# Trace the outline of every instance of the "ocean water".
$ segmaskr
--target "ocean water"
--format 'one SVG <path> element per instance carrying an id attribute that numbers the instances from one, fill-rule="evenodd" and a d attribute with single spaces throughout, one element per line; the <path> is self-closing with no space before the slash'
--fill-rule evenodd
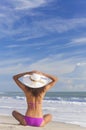
<path id="1" fill-rule="evenodd" d="M 48 92 L 45 97 L 43 101 L 43 108 L 44 114 L 49 113 L 51 113 L 53 116 L 53 121 L 57 121 L 61 122 L 68 123 L 76 124 L 81 126 L 86 127 L 86 92 Z M 25 113 L 26 109 L 26 103 L 24 95 L 22 92 L 0 92 L 0 115 L 11 115 L 11 114 L 13 110 L 17 110 L 23 114 Z"/>

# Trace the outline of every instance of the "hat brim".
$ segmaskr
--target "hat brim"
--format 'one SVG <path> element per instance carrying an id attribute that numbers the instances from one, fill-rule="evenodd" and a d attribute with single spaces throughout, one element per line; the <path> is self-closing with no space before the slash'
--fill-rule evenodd
<path id="1" fill-rule="evenodd" d="M 41 81 L 43 82 L 40 82 L 36 81 L 36 82 L 31 80 L 30 77 L 32 75 L 26 74 L 28 75 L 24 75 L 23 78 L 23 82 L 27 87 L 34 88 L 40 88 L 46 85 L 50 82 L 50 79 L 49 78 L 45 76 L 41 76 Z"/>

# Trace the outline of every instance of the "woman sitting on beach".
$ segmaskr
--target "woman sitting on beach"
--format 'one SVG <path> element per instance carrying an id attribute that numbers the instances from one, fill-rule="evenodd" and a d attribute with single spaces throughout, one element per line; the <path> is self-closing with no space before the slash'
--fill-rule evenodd
<path id="1" fill-rule="evenodd" d="M 20 124 L 26 126 L 26 125 L 40 127 L 44 126 L 46 124 L 51 121 L 52 117 L 51 114 L 49 114 L 43 115 L 42 108 L 42 102 L 44 97 L 46 93 L 50 88 L 54 86 L 57 81 L 57 78 L 48 74 L 43 73 L 38 71 L 30 71 L 32 72 L 27 72 L 15 75 L 14 77 L 13 75 L 13 78 L 18 86 L 23 90 L 26 97 L 27 105 L 27 110 L 25 115 L 23 115 L 20 113 L 16 111 L 13 111 L 12 114 L 15 118 L 15 119 L 19 121 Z M 22 82 L 18 79 L 20 78 L 23 77 L 23 82 Z M 50 82 L 48 81 L 51 80 Z M 47 81 L 46 79 L 47 77 Z"/>

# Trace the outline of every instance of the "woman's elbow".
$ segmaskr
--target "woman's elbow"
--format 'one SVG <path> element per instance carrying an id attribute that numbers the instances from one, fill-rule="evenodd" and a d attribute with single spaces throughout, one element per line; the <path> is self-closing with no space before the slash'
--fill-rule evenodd
<path id="1" fill-rule="evenodd" d="M 14 74 L 13 79 L 16 80 L 16 76 Z"/>
<path id="2" fill-rule="evenodd" d="M 56 77 L 54 77 L 54 82 L 57 82 L 58 80 L 58 78 Z"/>

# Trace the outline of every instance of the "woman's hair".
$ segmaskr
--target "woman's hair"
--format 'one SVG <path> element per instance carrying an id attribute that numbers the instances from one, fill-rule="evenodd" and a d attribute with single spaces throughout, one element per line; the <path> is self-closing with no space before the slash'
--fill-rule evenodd
<path id="1" fill-rule="evenodd" d="M 32 93 L 32 95 L 36 97 L 40 96 L 43 91 L 44 93 L 45 87 L 46 86 L 39 88 L 33 88 L 27 87 L 28 91 Z"/>

